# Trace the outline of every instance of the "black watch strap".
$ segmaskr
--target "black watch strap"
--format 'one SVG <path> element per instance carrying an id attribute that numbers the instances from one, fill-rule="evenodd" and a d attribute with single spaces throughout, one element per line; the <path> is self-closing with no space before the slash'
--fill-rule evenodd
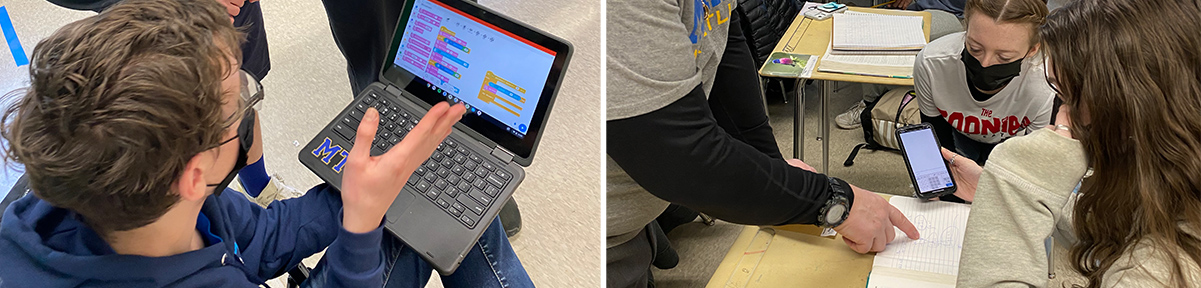
<path id="1" fill-rule="evenodd" d="M 835 177 L 827 176 L 833 193 L 842 193 L 847 199 L 847 206 L 848 210 L 853 207 L 854 197 L 854 193 L 849 183 L 841 179 Z"/>
<path id="2" fill-rule="evenodd" d="M 851 204 L 850 202 L 853 195 L 848 184 L 843 180 L 832 177 L 828 177 L 829 184 L 831 191 L 830 196 L 826 201 L 820 210 L 817 223 L 818 227 L 831 228 L 841 225 L 849 215 Z"/>

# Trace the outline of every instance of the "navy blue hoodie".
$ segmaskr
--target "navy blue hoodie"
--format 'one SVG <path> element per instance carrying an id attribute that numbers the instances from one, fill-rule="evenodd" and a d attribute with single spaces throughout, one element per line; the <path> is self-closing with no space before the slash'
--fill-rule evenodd
<path id="1" fill-rule="evenodd" d="M 363 234 L 353 234 L 341 228 L 341 200 L 337 191 L 323 184 L 311 189 L 302 197 L 274 202 L 265 209 L 248 201 L 241 193 L 228 189 L 220 196 L 209 196 L 203 205 L 197 227 L 206 239 L 206 246 L 198 250 L 166 257 L 119 255 L 72 211 L 54 207 L 31 194 L 11 204 L 0 219 L 0 287 L 239 287 L 255 287 L 266 280 L 281 275 L 305 258 L 329 246 L 325 255 L 332 286 L 355 287 L 382 287 L 383 260 L 381 252 L 382 228 Z"/>

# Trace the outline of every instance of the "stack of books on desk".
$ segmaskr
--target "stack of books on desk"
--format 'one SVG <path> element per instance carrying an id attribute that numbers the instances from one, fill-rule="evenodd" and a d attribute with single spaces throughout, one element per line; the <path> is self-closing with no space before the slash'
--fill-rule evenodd
<path id="1" fill-rule="evenodd" d="M 923 29 L 923 19 L 919 16 L 906 16 L 848 12 L 834 15 L 831 44 L 818 67 L 818 71 L 859 75 L 898 78 L 912 78 L 915 56 L 927 43 Z"/>

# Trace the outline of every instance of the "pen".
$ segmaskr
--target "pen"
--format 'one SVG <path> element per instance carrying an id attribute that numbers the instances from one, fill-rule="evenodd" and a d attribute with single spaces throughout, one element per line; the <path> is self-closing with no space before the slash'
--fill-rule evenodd
<path id="1" fill-rule="evenodd" d="M 879 4 L 869 7 L 870 8 L 876 8 L 881 7 L 886 5 L 891 4 L 895 2 L 895 0 L 891 1 L 890 1 Z"/>
<path id="2" fill-rule="evenodd" d="M 913 77 L 909 76 L 887 75 L 878 74 L 860 73 L 843 72 L 829 71 L 822 71 L 825 72 L 830 72 L 851 75 L 858 75 L 863 76 L 882 77 L 889 78 L 904 79 L 910 79 Z"/>

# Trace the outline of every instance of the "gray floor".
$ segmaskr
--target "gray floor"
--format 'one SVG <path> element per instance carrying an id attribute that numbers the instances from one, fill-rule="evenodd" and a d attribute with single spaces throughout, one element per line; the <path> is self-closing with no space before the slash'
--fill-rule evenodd
<path id="1" fill-rule="evenodd" d="M 576 50 L 532 166 L 526 169 L 527 177 L 515 194 L 522 211 L 524 229 L 510 241 L 536 285 L 547 287 L 600 287 L 600 202 L 599 197 L 600 145 L 600 77 L 599 2 L 587 0 L 556 1 L 536 0 L 480 0 L 482 4 L 572 42 Z M 263 82 L 266 95 L 261 112 L 267 169 L 293 187 L 311 187 L 321 181 L 295 160 L 301 144 L 307 141 L 351 100 L 344 60 L 333 41 L 321 2 L 316 0 L 302 1 L 262 0 L 271 52 L 272 70 Z M 6 5 L 26 54 L 31 52 L 36 43 L 64 24 L 94 14 L 60 8 L 42 0 L 3 0 L 0 5 Z M 26 66 L 15 67 L 6 48 L 0 50 L 0 95 L 27 85 Z M 430 286 L 440 286 L 435 277 Z"/>
<path id="2" fill-rule="evenodd" d="M 861 150 L 853 166 L 844 167 L 842 163 L 855 145 L 863 142 L 862 129 L 842 130 L 834 126 L 833 118 L 862 98 L 860 84 L 840 83 L 835 86 L 836 92 L 829 98 L 830 144 L 830 175 L 838 177 L 867 190 L 894 195 L 912 195 L 912 187 L 902 158 L 898 152 Z M 690 287 L 704 287 L 744 226 L 720 221 L 715 226 L 708 226 L 698 221 L 680 226 L 667 235 L 680 254 L 680 264 L 674 269 L 664 270 L 654 269 L 657 288 Z M 816 140 L 820 132 L 820 99 L 817 94 L 820 86 L 815 83 L 806 88 L 806 122 L 805 162 L 821 170 L 821 142 Z M 790 157 L 792 150 L 793 107 L 789 104 L 773 104 L 768 106 L 771 124 L 779 146 L 784 154 Z M 1082 277 L 1072 272 L 1067 261 L 1067 250 L 1060 246 L 1055 249 L 1057 278 L 1049 287 L 1060 287 L 1059 282 L 1085 284 Z M 779 94 L 766 96 L 779 99 Z"/>

